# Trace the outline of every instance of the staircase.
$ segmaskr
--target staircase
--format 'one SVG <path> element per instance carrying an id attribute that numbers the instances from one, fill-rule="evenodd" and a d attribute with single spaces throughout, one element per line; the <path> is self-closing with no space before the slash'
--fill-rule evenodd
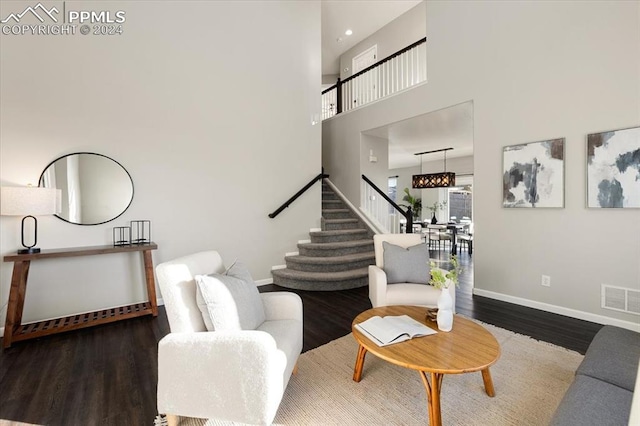
<path id="1" fill-rule="evenodd" d="M 314 291 L 325 291 L 342 290 L 368 286 L 368 266 L 375 263 L 372 233 L 364 224 L 339 198 L 327 184 L 323 182 L 322 195 L 322 231 L 310 232 L 311 243 L 298 243 L 299 255 L 285 257 L 286 268 L 271 271 L 274 284 L 287 288 Z"/>

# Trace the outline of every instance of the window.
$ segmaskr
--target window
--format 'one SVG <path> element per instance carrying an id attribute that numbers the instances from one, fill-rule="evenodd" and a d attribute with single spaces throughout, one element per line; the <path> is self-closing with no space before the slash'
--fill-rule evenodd
<path id="1" fill-rule="evenodd" d="M 448 199 L 449 213 L 450 217 L 455 217 L 458 222 L 463 218 L 468 218 L 473 220 L 472 213 L 472 201 L 473 201 L 471 184 L 464 187 L 449 190 L 449 201 Z"/>
<path id="2" fill-rule="evenodd" d="M 398 176 L 393 176 L 388 178 L 388 188 L 387 195 L 388 195 L 390 199 L 397 203 L 397 182 Z M 394 208 L 390 203 L 388 207 L 389 209 L 389 213 L 392 214 L 396 212 Z"/>

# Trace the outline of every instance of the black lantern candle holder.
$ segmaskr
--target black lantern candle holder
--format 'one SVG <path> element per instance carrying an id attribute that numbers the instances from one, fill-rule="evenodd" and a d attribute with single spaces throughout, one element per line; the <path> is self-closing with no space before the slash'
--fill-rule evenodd
<path id="1" fill-rule="evenodd" d="M 132 244 L 151 244 L 151 220 L 135 220 L 131 222 L 131 226 Z"/>
<path id="2" fill-rule="evenodd" d="M 131 226 L 125 226 L 123 227 L 113 227 L 113 242 L 114 246 L 122 246 L 131 245 Z"/>

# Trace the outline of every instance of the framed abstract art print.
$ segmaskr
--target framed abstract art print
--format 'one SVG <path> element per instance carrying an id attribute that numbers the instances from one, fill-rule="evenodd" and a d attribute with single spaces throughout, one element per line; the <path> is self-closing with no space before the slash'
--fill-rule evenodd
<path id="1" fill-rule="evenodd" d="M 564 208 L 564 138 L 548 140 L 504 147 L 503 152 L 503 207 L 508 208 Z"/>
<path id="2" fill-rule="evenodd" d="M 587 208 L 640 208 L 640 127 L 634 127 L 591 134 L 587 135 Z"/>

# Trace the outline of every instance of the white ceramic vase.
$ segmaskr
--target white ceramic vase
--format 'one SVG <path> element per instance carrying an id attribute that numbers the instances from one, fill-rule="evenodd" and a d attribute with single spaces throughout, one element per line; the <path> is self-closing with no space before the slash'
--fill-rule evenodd
<path id="1" fill-rule="evenodd" d="M 437 305 L 438 309 L 437 316 L 437 321 L 439 331 L 447 332 L 451 331 L 453 323 L 453 303 L 449 289 L 443 288 L 439 297 L 438 296 Z"/>

